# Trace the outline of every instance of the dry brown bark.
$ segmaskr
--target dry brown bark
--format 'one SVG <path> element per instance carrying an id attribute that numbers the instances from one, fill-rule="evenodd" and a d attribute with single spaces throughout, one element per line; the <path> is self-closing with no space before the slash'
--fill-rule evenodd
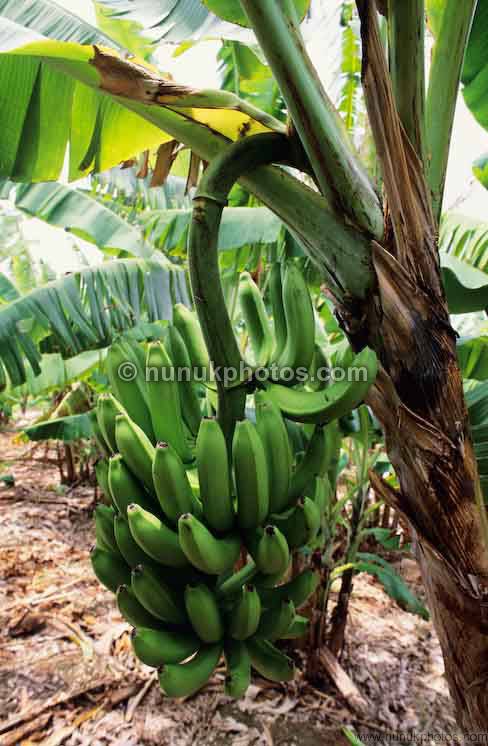
<path id="1" fill-rule="evenodd" d="M 440 274 L 436 227 L 422 165 L 403 129 L 395 105 L 387 65 L 378 30 L 375 3 L 371 0 L 357 0 L 361 21 L 363 52 L 362 76 L 369 117 L 383 171 L 385 198 L 385 233 L 382 245 L 373 243 L 373 257 L 378 285 L 363 319 L 342 318 L 351 339 L 361 346 L 365 341 L 377 351 L 381 364 L 380 373 L 368 401 L 384 429 L 388 453 L 397 473 L 401 490 L 395 492 L 375 475 L 371 475 L 375 490 L 408 520 L 416 537 L 417 552 L 436 630 L 442 646 L 448 682 L 461 728 L 471 732 L 488 731 L 488 555 L 486 523 L 462 386 L 462 379 L 457 362 L 455 334 L 451 326 Z"/>

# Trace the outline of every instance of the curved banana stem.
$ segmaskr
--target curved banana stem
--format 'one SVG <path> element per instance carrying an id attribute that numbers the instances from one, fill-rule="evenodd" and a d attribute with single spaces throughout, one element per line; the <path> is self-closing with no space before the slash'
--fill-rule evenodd
<path id="1" fill-rule="evenodd" d="M 236 372 L 232 375 L 240 376 L 242 359 L 227 310 L 221 283 L 218 260 L 218 236 L 223 210 L 227 203 L 227 197 L 234 183 L 244 174 L 260 166 L 278 162 L 293 162 L 292 142 L 286 136 L 276 133 L 265 133 L 243 139 L 229 146 L 211 162 L 202 177 L 195 197 L 189 236 L 188 254 L 191 284 L 195 306 L 209 354 L 215 369 L 218 394 L 218 418 L 228 444 L 231 444 L 235 423 L 244 416 L 246 389 L 236 376 L 233 388 L 225 383 L 225 369 Z"/>

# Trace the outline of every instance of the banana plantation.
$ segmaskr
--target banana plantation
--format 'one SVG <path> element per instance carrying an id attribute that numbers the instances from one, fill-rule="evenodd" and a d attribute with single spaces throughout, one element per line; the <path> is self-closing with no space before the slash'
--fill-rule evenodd
<path id="1" fill-rule="evenodd" d="M 298 744 L 487 743 L 488 739 L 488 169 L 488 0 L 0 0 L 0 744 L 149 746 Z"/>

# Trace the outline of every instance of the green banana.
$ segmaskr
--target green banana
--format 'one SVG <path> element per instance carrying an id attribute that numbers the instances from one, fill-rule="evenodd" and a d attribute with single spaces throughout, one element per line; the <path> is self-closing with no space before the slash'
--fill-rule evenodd
<path id="1" fill-rule="evenodd" d="M 113 454 L 118 451 L 115 438 L 115 432 L 116 416 L 120 414 L 127 414 L 124 408 L 115 397 L 105 392 L 98 397 L 96 410 L 97 414 L 97 420 L 105 442 L 109 452 Z"/>
<path id="2" fill-rule="evenodd" d="M 229 640 L 225 642 L 224 653 L 227 668 L 225 682 L 225 694 L 230 697 L 237 698 L 244 696 L 251 682 L 251 660 L 245 643 L 237 640 Z"/>
<path id="3" fill-rule="evenodd" d="M 152 667 L 157 668 L 165 664 L 176 664 L 187 659 L 198 650 L 200 643 L 196 636 L 191 633 L 166 629 L 156 629 L 138 628 L 132 632 L 131 641 L 134 652 L 141 662 Z"/>
<path id="4" fill-rule="evenodd" d="M 117 515 L 114 520 L 114 531 L 118 549 L 124 559 L 132 569 L 142 563 L 147 562 L 148 559 L 146 554 L 134 540 L 127 520 L 120 515 Z"/>
<path id="5" fill-rule="evenodd" d="M 121 515 L 125 518 L 127 517 L 127 509 L 129 505 L 136 503 L 147 510 L 154 511 L 159 509 L 158 504 L 145 491 L 143 487 L 136 479 L 125 463 L 121 455 L 117 454 L 111 458 L 109 462 L 108 479 L 110 494 L 115 505 Z"/>
<path id="6" fill-rule="evenodd" d="M 273 338 L 267 315 L 265 305 L 260 290 L 248 272 L 243 272 L 240 277 L 238 291 L 239 302 L 246 329 L 250 339 L 253 351 L 256 366 L 265 366 L 268 362 L 270 358 L 273 346 Z"/>
<path id="7" fill-rule="evenodd" d="M 139 359 L 131 353 L 127 346 L 116 342 L 109 347 L 105 362 L 107 374 L 113 391 L 131 419 L 144 431 L 151 441 L 155 441 L 150 413 L 142 391 L 144 377 L 142 368 Z M 124 371 L 137 372 L 135 378 L 131 380 L 124 380 Z"/>
<path id="8" fill-rule="evenodd" d="M 228 626 L 228 634 L 233 638 L 239 640 L 244 640 L 254 635 L 258 628 L 261 614 L 261 604 L 260 597 L 254 585 L 246 584 L 241 590 L 240 596 L 233 608 Z"/>
<path id="9" fill-rule="evenodd" d="M 295 549 L 306 545 L 316 537 L 321 525 L 321 516 L 317 505 L 309 498 L 300 497 L 295 506 L 281 514 L 270 515 L 270 518 L 273 522 L 285 536 L 290 548 Z"/>
<path id="10" fill-rule="evenodd" d="M 210 380 L 210 361 L 207 350 L 199 323 L 195 313 L 182 304 L 176 304 L 173 308 L 173 323 L 182 336 L 188 352 L 193 369 L 198 369 L 198 377 L 202 382 Z"/>
<path id="11" fill-rule="evenodd" d="M 307 384 L 308 388 L 314 391 L 324 390 L 329 384 L 329 378 L 330 364 L 322 348 L 317 344 L 315 344 L 313 360 L 310 369 Z"/>
<path id="12" fill-rule="evenodd" d="M 181 515 L 188 512 L 199 513 L 197 498 L 195 498 L 182 461 L 174 448 L 168 443 L 158 443 L 155 452 L 152 469 L 152 478 L 157 497 L 164 513 L 171 522 L 176 524 Z"/>
<path id="13" fill-rule="evenodd" d="M 308 569 L 300 573 L 287 583 L 272 589 L 257 588 L 264 608 L 268 608 L 277 607 L 284 599 L 289 598 L 294 604 L 296 609 L 299 609 L 307 600 L 316 589 L 320 581 L 320 577 L 318 573 L 312 570 Z"/>
<path id="14" fill-rule="evenodd" d="M 187 372 L 185 375 L 181 372 L 179 383 L 179 393 L 183 418 L 190 432 L 193 436 L 197 435 L 202 415 L 201 410 L 200 400 L 197 393 L 196 388 L 191 379 L 191 363 L 189 354 L 182 336 L 175 326 L 169 326 L 166 331 L 166 338 L 165 338 L 170 356 L 176 369 Z"/>
<path id="15" fill-rule="evenodd" d="M 322 476 L 316 476 L 310 491 L 310 497 L 316 505 L 322 520 L 326 513 L 329 505 L 332 492 L 328 477 L 326 475 Z"/>
<path id="16" fill-rule="evenodd" d="M 287 262 L 284 269 L 282 294 L 286 323 L 286 345 L 276 362 L 280 369 L 289 368 L 296 372 L 298 368 L 309 369 L 314 354 L 315 336 L 315 323 L 314 312 L 309 290 L 303 274 L 294 262 Z"/>
<path id="17" fill-rule="evenodd" d="M 282 639 L 296 639 L 301 638 L 308 632 L 309 626 L 309 619 L 305 617 L 300 615 L 296 615 L 292 623 L 286 632 L 281 635 Z"/>
<path id="18" fill-rule="evenodd" d="M 289 547 L 286 539 L 280 529 L 273 525 L 267 525 L 262 533 L 262 535 L 257 544 L 256 552 L 254 556 L 256 565 L 261 572 L 266 575 L 282 575 L 288 567 L 290 559 Z"/>
<path id="19" fill-rule="evenodd" d="M 263 523 L 268 513 L 269 507 L 269 482 L 266 458 L 264 447 L 258 432 L 253 424 L 247 420 L 237 422 L 233 438 L 232 450 L 237 497 L 238 515 L 238 521 L 241 528 L 245 530 L 254 528 Z"/>
<path id="20" fill-rule="evenodd" d="M 187 621 L 185 611 L 179 595 L 160 579 L 155 571 L 150 567 L 146 565 L 139 565 L 132 571 L 131 580 L 131 587 L 138 601 L 154 616 L 159 619 L 168 623 L 177 624 L 183 624 Z"/>
<path id="21" fill-rule="evenodd" d="M 371 349 L 365 348 L 355 357 L 352 368 L 361 369 L 365 372 L 364 381 L 358 382 L 342 381 L 334 383 L 322 391 L 311 392 L 303 390 L 294 389 L 275 383 L 266 383 L 266 389 L 271 399 L 279 408 L 287 418 L 304 423 L 325 424 L 348 413 L 361 404 L 376 377 L 378 367 L 376 355 Z"/>
<path id="22" fill-rule="evenodd" d="M 89 418 L 92 430 L 92 435 L 96 445 L 98 449 L 103 457 L 111 455 L 108 449 L 97 419 L 96 409 L 91 409 L 88 413 Z"/>
<path id="23" fill-rule="evenodd" d="M 222 652 L 222 643 L 217 643 L 210 645 L 202 646 L 193 658 L 185 663 L 164 665 L 159 671 L 159 684 L 164 693 L 170 697 L 188 697 L 195 693 L 205 685 L 219 662 Z"/>
<path id="24" fill-rule="evenodd" d="M 202 641 L 206 643 L 215 643 L 222 639 L 224 634 L 224 626 L 220 610 L 215 596 L 211 589 L 206 585 L 202 583 L 198 585 L 188 585 L 185 590 L 185 607 L 192 626 L 195 632 Z"/>
<path id="25" fill-rule="evenodd" d="M 250 582 L 258 572 L 255 561 L 251 560 L 239 570 L 234 573 L 230 572 L 223 575 L 218 581 L 216 587 L 216 594 L 218 598 L 226 598 L 240 591 L 243 585 Z"/>
<path id="26" fill-rule="evenodd" d="M 287 633 L 295 618 L 295 607 L 291 599 L 285 598 L 278 607 L 269 609 L 262 614 L 256 634 L 256 638 L 268 640 L 272 642 L 281 638 Z"/>
<path id="27" fill-rule="evenodd" d="M 178 568 L 188 566 L 188 561 L 181 548 L 177 533 L 168 527 L 154 515 L 136 504 L 128 506 L 127 514 L 131 534 L 137 545 L 147 555 L 154 560 L 172 568 Z"/>
<path id="28" fill-rule="evenodd" d="M 219 424 L 215 419 L 206 418 L 201 421 L 196 444 L 196 453 L 200 491 L 200 498 L 202 502 L 204 518 L 209 527 L 219 533 L 224 533 L 230 530 L 234 523 L 234 511 L 231 493 L 229 469 L 227 448 L 225 438 Z"/>
<path id="29" fill-rule="evenodd" d="M 93 570 L 99 581 L 108 589 L 115 592 L 120 585 L 130 583 L 130 569 L 121 556 L 95 547 L 90 553 L 90 557 Z"/>
<path id="30" fill-rule="evenodd" d="M 97 482 L 104 496 L 110 500 L 111 496 L 109 485 L 108 477 L 109 469 L 109 463 L 106 458 L 102 458 L 97 461 L 95 467 L 95 471 Z"/>
<path id="31" fill-rule="evenodd" d="M 281 270 L 281 262 L 275 262 L 271 268 L 269 276 L 269 295 L 273 316 L 275 344 L 272 354 L 272 359 L 275 361 L 279 359 L 286 345 L 287 334 L 286 319 L 283 304 L 283 294 Z"/>
<path id="32" fill-rule="evenodd" d="M 95 509 L 95 530 L 97 547 L 103 550 L 119 556 L 119 552 L 114 533 L 114 523 L 115 511 L 110 507 L 102 504 L 98 504 Z"/>
<path id="33" fill-rule="evenodd" d="M 170 443 L 181 459 L 185 462 L 190 462 L 194 459 L 187 442 L 182 417 L 179 393 L 179 385 L 176 375 L 177 371 L 172 362 L 165 348 L 161 342 L 154 342 L 149 345 L 147 354 L 146 367 L 147 386 L 150 410 L 154 432 L 157 440 Z"/>
<path id="34" fill-rule="evenodd" d="M 249 651 L 252 666 L 263 677 L 275 682 L 288 681 L 292 680 L 294 676 L 295 670 L 293 661 L 279 650 L 267 640 L 250 639 L 246 644 Z"/>
<path id="35" fill-rule="evenodd" d="M 309 441 L 303 458 L 297 467 L 292 477 L 289 494 L 290 501 L 299 497 L 306 492 L 316 475 L 321 476 L 326 472 L 328 464 L 327 443 L 326 429 L 320 426 L 316 426 Z"/>
<path id="36" fill-rule="evenodd" d="M 292 465 L 292 453 L 287 430 L 279 408 L 272 402 L 264 391 L 255 392 L 256 420 L 256 426 L 265 450 L 269 476 L 269 512 L 280 512 L 286 508 L 289 502 L 288 494 L 290 488 Z"/>
<path id="37" fill-rule="evenodd" d="M 119 611 L 122 616 L 128 623 L 137 628 L 141 627 L 147 629 L 158 629 L 162 627 L 162 622 L 147 611 L 136 598 L 130 587 L 126 585 L 122 585 L 117 588 L 116 596 L 117 604 Z"/>
<path id="38" fill-rule="evenodd" d="M 178 529 L 180 544 L 189 561 L 198 569 L 205 573 L 212 575 L 220 575 L 233 567 L 238 559 L 240 551 L 240 538 L 236 535 L 228 535 L 222 538 L 217 538 L 194 516 L 190 514 L 183 514 L 178 521 Z"/>
<path id="39" fill-rule="evenodd" d="M 116 441 L 118 449 L 124 460 L 134 476 L 141 479 L 147 490 L 154 493 L 154 488 L 152 474 L 152 466 L 155 454 L 155 449 L 148 437 L 142 429 L 126 415 L 118 415 L 116 418 Z"/>

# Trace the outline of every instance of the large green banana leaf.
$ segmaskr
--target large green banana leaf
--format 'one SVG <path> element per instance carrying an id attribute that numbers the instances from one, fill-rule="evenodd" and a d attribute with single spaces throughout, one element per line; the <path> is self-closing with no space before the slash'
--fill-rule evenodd
<path id="1" fill-rule="evenodd" d="M 82 439 L 88 439 L 92 437 L 93 433 L 90 417 L 88 413 L 77 414 L 50 420 L 29 426 L 23 431 L 28 438 L 33 441 L 60 440 L 64 442 L 71 442 Z"/>
<path id="2" fill-rule="evenodd" d="M 74 273 L 36 289 L 0 309 L 0 361 L 7 371 L 12 386 L 21 385 L 26 379 L 25 356 L 28 360 L 36 376 L 41 372 L 40 362 L 42 352 L 59 352 L 65 357 L 72 357 L 86 350 L 106 347 L 120 333 L 135 326 L 142 320 L 152 321 L 170 319 L 174 302 L 188 302 L 185 273 L 162 258 L 146 260 L 134 259 L 113 261 Z"/>
<path id="3" fill-rule="evenodd" d="M 480 477 L 481 485 L 485 499 L 488 503 L 488 380 L 481 383 L 473 381 L 465 381 L 465 395 L 471 427 L 471 431 Z"/>
<path id="4" fill-rule="evenodd" d="M 444 286 L 446 293 L 450 312 L 459 314 L 484 310 L 488 308 L 488 275 L 454 256 L 445 252 L 440 252 L 441 264 Z"/>
<path id="5" fill-rule="evenodd" d="M 273 130 L 284 131 L 284 126 L 272 117 L 250 106 L 231 93 L 222 91 L 199 92 L 173 84 L 158 77 L 154 80 L 155 70 L 146 68 L 147 83 L 142 77 L 134 84 L 134 76 L 142 70 L 112 52 L 93 47 L 41 38 L 32 31 L 0 16 L 0 49 L 5 53 L 0 56 L 0 125 L 3 135 L 0 141 L 0 175 L 22 181 L 56 180 L 61 172 L 69 143 L 69 177 L 76 179 L 92 170 L 103 171 L 146 149 L 151 149 L 178 136 L 185 140 L 184 133 L 189 130 L 193 138 L 192 121 L 199 123 L 208 138 L 209 130 L 233 140 L 243 135 Z M 99 92 L 101 88 L 117 96 L 118 101 Z M 157 105 L 146 103 L 157 95 Z M 53 111 L 57 118 L 53 127 Z M 128 99 L 119 97 L 124 92 Z"/>
<path id="6" fill-rule="evenodd" d="M 482 185 L 488 190 L 488 153 L 485 153 L 477 159 L 473 164 L 473 172 L 475 176 Z"/>
<path id="7" fill-rule="evenodd" d="M 481 381 L 488 380 L 488 337 L 483 335 L 475 337 L 461 337 L 457 343 L 457 350 L 458 358 L 463 378 Z"/>
<path id="8" fill-rule="evenodd" d="M 0 305 L 16 300 L 20 295 L 19 291 L 17 289 L 10 279 L 4 274 L 0 272 Z"/>
<path id="9" fill-rule="evenodd" d="M 141 230 L 113 212 L 87 193 L 58 183 L 20 184 L 7 181 L 0 184 L 0 199 L 10 198 L 17 208 L 54 226 L 63 228 L 95 244 L 101 249 L 113 249 L 148 258 L 155 249 L 145 241 Z"/>
<path id="10" fill-rule="evenodd" d="M 440 245 L 441 251 L 454 256 L 480 270 L 485 271 L 488 263 L 488 223 L 454 213 L 447 213 L 442 220 L 440 230 Z"/>
<path id="11" fill-rule="evenodd" d="M 35 376 L 31 366 L 26 367 L 26 382 L 14 389 L 7 389 L 17 396 L 34 397 L 41 395 L 47 395 L 53 391 L 63 390 L 72 383 L 83 380 L 99 367 L 105 356 L 105 350 L 88 350 L 68 359 L 64 359 L 59 353 L 44 354 L 40 363 L 40 374 Z"/>
<path id="12" fill-rule="evenodd" d="M 22 27 L 30 29 L 45 37 L 64 41 L 77 42 L 83 44 L 97 44 L 111 47 L 123 51 L 123 47 L 115 40 L 79 17 L 51 0 L 0 0 L 0 15 Z"/>
<path id="13" fill-rule="evenodd" d="M 238 0 L 166 0 L 98 0 L 98 4 L 111 10 L 114 17 L 134 21 L 142 25 L 145 31 L 145 35 L 155 43 L 164 42 L 186 42 L 207 37 L 234 39 L 243 38 L 243 34 L 234 24 L 248 26 L 247 20 Z M 310 4 L 310 0 L 294 0 L 299 16 L 303 17 Z"/>

